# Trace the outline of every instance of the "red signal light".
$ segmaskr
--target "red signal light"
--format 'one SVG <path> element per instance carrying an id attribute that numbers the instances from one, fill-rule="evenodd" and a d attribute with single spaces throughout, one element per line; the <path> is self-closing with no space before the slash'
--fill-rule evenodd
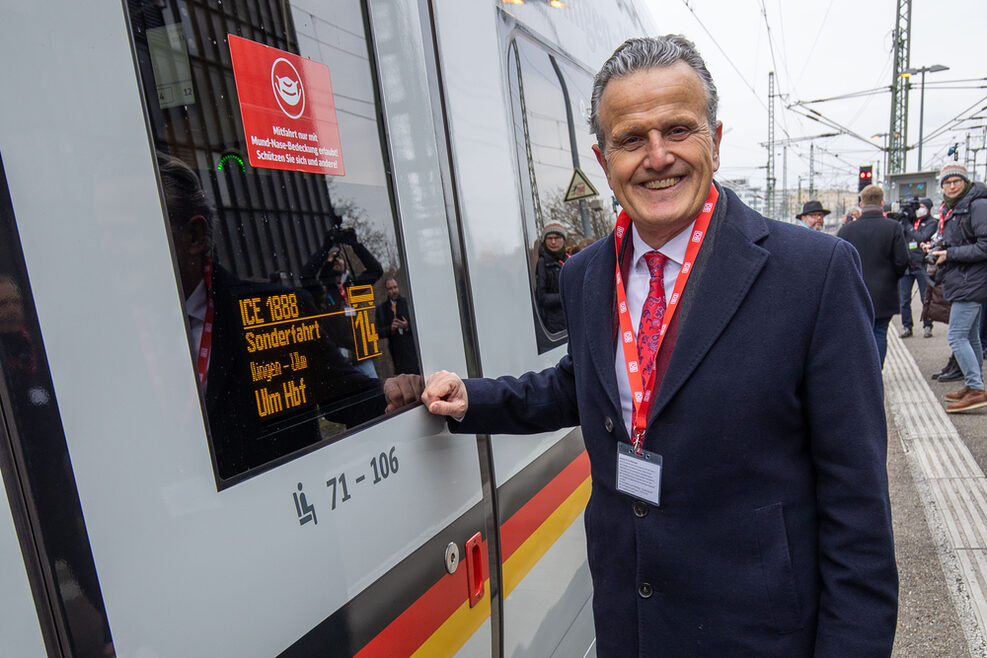
<path id="1" fill-rule="evenodd" d="M 860 166 L 859 170 L 858 187 L 858 192 L 863 190 L 863 188 L 870 184 L 873 176 L 872 166 Z"/>

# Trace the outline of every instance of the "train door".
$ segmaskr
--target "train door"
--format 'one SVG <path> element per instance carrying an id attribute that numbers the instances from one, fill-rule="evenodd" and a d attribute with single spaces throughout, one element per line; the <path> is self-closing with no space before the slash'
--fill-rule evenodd
<path id="1" fill-rule="evenodd" d="M 479 363 L 484 376 L 514 375 L 553 366 L 564 353 L 567 336 L 551 320 L 536 292 L 536 272 L 545 224 L 562 221 L 571 243 L 604 236 L 612 228 L 614 216 L 606 183 L 593 158 L 586 122 L 592 76 L 583 61 L 598 66 L 617 43 L 643 30 L 632 8 L 623 3 L 558 11 L 546 3 L 490 3 L 487 11 L 453 0 L 431 1 L 443 79 L 463 230 L 474 304 Z M 589 466 L 579 430 L 568 429 L 542 435 L 480 437 L 488 446 L 496 490 L 499 543 L 491 561 L 498 566 L 503 654 L 507 655 L 558 656 L 583 655 L 592 647 L 594 635 L 590 601 L 592 589 L 586 560 L 582 513 L 590 492 Z M 572 200 L 573 180 L 605 193 L 597 199 Z"/>
<path id="2" fill-rule="evenodd" d="M 74 499 L 81 510 L 76 549 L 84 545 L 108 648 L 127 656 L 451 655 L 468 641 L 471 656 L 491 653 L 484 500 L 476 443 L 447 435 L 444 425 L 401 394 L 422 366 L 464 369 L 466 360 L 445 211 L 417 5 L 410 2 L 133 0 L 122 5 L 24 4 L 6 13 L 0 32 L 0 52 L 9 63 L 0 80 L 11 91 L 0 100 L 0 144 L 19 241 L 65 439 L 60 457 L 72 484 L 55 489 L 49 505 L 32 498 L 33 481 L 49 476 L 18 462 L 3 469 L 4 484 L 36 518 L 48 518 L 59 499 Z M 57 578 L 33 581 L 35 599 L 64 600 Z M 52 605 L 55 632 L 65 634 L 80 618 L 65 606 Z M 19 538 L 44 546 L 37 529 L 18 523 Z M 36 642 L 27 624 L 24 643 Z"/>

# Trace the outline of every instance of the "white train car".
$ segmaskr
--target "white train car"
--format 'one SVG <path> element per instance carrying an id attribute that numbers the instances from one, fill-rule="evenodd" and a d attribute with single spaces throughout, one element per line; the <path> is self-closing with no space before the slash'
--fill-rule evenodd
<path id="1" fill-rule="evenodd" d="M 609 190 L 593 159 L 586 122 L 592 73 L 619 42 L 652 31 L 631 0 L 130 0 L 120 4 L 14 0 L 3 8 L 0 113 L 0 654 L 12 656 L 579 656 L 593 653 L 591 594 L 581 517 L 590 488 L 588 463 L 578 429 L 527 437 L 452 435 L 419 405 L 394 395 L 418 374 L 447 368 L 470 376 L 512 374 L 553 365 L 565 351 L 566 336 L 547 329 L 534 291 L 535 253 L 543 225 L 554 220 L 570 226 L 570 241 L 603 235 L 615 219 Z"/>

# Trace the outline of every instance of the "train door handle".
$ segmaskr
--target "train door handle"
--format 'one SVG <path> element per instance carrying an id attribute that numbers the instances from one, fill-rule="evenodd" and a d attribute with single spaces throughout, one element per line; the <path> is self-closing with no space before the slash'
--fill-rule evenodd
<path id="1" fill-rule="evenodd" d="M 485 591 L 485 582 L 483 565 L 482 534 L 478 532 L 465 543 L 465 556 L 469 594 L 470 608 L 474 607 L 483 598 Z"/>

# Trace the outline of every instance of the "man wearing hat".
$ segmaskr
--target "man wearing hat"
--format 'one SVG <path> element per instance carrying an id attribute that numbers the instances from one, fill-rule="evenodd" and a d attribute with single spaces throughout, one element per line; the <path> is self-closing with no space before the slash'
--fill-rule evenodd
<path id="1" fill-rule="evenodd" d="M 565 330 L 565 324 L 558 284 L 560 271 L 568 255 L 565 249 L 566 232 L 564 226 L 556 221 L 544 225 L 536 270 L 536 280 L 535 297 L 544 326 L 548 333 L 557 333 Z"/>
<path id="2" fill-rule="evenodd" d="M 945 396 L 950 404 L 945 408 L 948 413 L 962 412 L 987 406 L 987 394 L 984 389 L 982 361 L 982 347 L 979 334 L 979 322 L 982 304 L 987 301 L 987 186 L 979 182 L 973 184 L 965 167 L 957 163 L 949 163 L 940 170 L 939 179 L 944 199 L 940 210 L 943 233 L 944 247 L 931 252 L 940 268 L 943 294 L 951 304 L 949 325 L 947 337 L 965 380 L 963 388 Z"/>
<path id="3" fill-rule="evenodd" d="M 899 281 L 899 296 L 902 330 L 900 338 L 910 338 L 913 334 L 913 321 L 911 309 L 911 297 L 914 284 L 918 284 L 920 298 L 924 299 L 928 278 L 926 274 L 924 260 L 925 254 L 920 245 L 929 241 L 938 229 L 938 224 L 930 213 L 934 203 L 929 198 L 921 198 L 913 218 L 904 212 L 900 220 L 909 250 L 909 267 Z M 927 319 L 923 323 L 924 331 L 923 335 L 926 339 L 932 336 L 932 321 Z"/>
<path id="4" fill-rule="evenodd" d="M 802 226 L 816 230 L 822 230 L 825 216 L 832 211 L 823 208 L 821 203 L 817 200 L 810 200 L 803 205 L 802 212 L 796 216 Z"/>

